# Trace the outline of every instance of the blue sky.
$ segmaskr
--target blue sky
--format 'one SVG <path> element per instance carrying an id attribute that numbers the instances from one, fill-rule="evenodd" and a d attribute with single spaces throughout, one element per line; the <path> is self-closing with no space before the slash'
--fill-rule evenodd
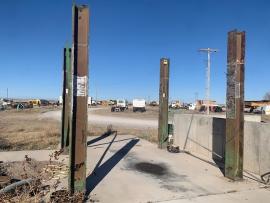
<path id="1" fill-rule="evenodd" d="M 185 101 L 194 101 L 196 91 L 201 99 L 205 94 L 205 79 L 206 55 L 198 52 L 198 48 L 216 48 L 220 51 L 212 55 L 211 86 L 211 98 L 221 103 L 225 103 L 226 84 L 227 32 L 236 28 L 241 31 L 246 31 L 246 57 L 245 94 L 246 100 L 255 99 L 261 99 L 265 93 L 270 90 L 269 84 L 270 66 L 270 1 L 262 0 L 148 0 L 75 0 L 79 4 L 88 4 L 90 8 L 90 44 L 89 48 L 90 82 L 90 95 L 100 98 L 115 98 L 122 97 L 130 99 L 137 97 L 154 99 L 158 99 L 159 77 L 159 61 L 161 57 L 169 57 L 171 61 L 170 74 L 170 98 Z M 66 42 L 71 42 L 71 0 L 0 0 L 1 5 L 0 20 L 0 41 L 1 45 L 0 54 L 0 97 L 4 97 L 8 86 L 10 97 L 29 98 L 57 98 L 61 94 L 62 76 L 62 50 Z"/>

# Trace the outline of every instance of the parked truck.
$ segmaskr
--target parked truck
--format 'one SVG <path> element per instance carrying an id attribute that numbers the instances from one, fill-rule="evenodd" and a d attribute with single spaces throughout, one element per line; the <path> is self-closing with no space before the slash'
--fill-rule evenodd
<path id="1" fill-rule="evenodd" d="M 146 101 L 143 99 L 134 99 L 133 102 L 133 112 L 139 111 L 141 112 L 145 112 L 146 110 Z"/>
<path id="2" fill-rule="evenodd" d="M 260 106 L 254 109 L 253 112 L 253 113 L 257 114 L 261 114 L 270 115 L 270 105 L 266 105 L 268 106 Z"/>
<path id="3" fill-rule="evenodd" d="M 169 104 L 169 108 L 176 109 L 180 109 L 181 108 L 180 101 L 176 100 L 177 101 L 172 101 L 170 105 Z"/>
<path id="4" fill-rule="evenodd" d="M 93 97 L 88 97 L 88 107 L 95 106 L 97 105 L 97 103 L 94 99 L 93 101 Z"/>
<path id="5" fill-rule="evenodd" d="M 124 99 L 119 99 L 116 101 L 116 105 L 113 105 L 111 108 L 111 112 L 116 112 L 123 111 L 127 109 L 128 109 L 128 101 Z"/>

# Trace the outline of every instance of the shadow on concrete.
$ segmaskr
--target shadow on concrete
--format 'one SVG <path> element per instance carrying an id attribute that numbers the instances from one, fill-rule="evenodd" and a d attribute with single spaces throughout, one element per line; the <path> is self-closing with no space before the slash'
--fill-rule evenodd
<path id="1" fill-rule="evenodd" d="M 189 137 L 190 132 L 193 119 L 194 115 L 194 113 L 193 113 L 191 118 L 188 130 L 187 134 L 183 148 L 183 150 L 185 150 Z"/>
<path id="2" fill-rule="evenodd" d="M 260 176 L 252 173 L 246 170 L 244 170 L 243 178 L 244 177 L 250 179 L 263 184 L 267 184 L 268 182 L 264 180 L 262 176 L 261 175 L 261 179 L 259 178 Z M 270 176 L 270 173 L 269 174 Z"/>
<path id="3" fill-rule="evenodd" d="M 225 138 L 226 132 L 226 119 L 221 118 L 217 118 L 213 117 L 212 130 L 213 128 L 212 135 L 212 149 L 214 153 L 212 153 L 212 158 L 223 174 L 224 176 L 225 174 L 225 148 L 226 136 Z"/>
<path id="4" fill-rule="evenodd" d="M 115 166 L 116 166 L 121 159 L 126 156 L 131 149 L 139 142 L 139 139 L 133 139 L 131 140 L 104 163 L 100 166 L 99 166 L 105 155 L 108 150 L 113 142 L 116 136 L 116 134 L 110 144 L 105 151 L 96 166 L 92 173 L 86 178 L 86 191 L 85 196 L 87 197 L 93 190 L 114 167 Z"/>
<path id="5" fill-rule="evenodd" d="M 97 168 L 98 168 L 101 163 L 103 160 L 106 154 L 114 141 L 117 136 L 117 131 L 115 131 L 115 134 L 113 138 L 107 147 L 99 160 L 96 165 L 92 173 L 94 172 L 95 173 Z"/>
<path id="6" fill-rule="evenodd" d="M 88 147 L 95 147 L 109 144 L 112 142 L 106 142 L 104 143 L 92 145 L 89 146 L 88 144 Z M 125 138 L 127 139 L 123 139 L 114 141 L 114 143 L 125 141 L 135 139 L 133 138 Z"/>
<path id="7" fill-rule="evenodd" d="M 100 136 L 89 141 L 87 143 L 88 146 L 101 140 L 113 134 L 114 133 L 116 132 L 114 131 L 108 131 L 106 132 Z"/>
<path id="8" fill-rule="evenodd" d="M 211 165 L 218 168 L 220 167 L 215 163 L 202 158 L 193 154 L 188 151 L 181 151 L 197 159 L 199 159 L 199 160 Z"/>

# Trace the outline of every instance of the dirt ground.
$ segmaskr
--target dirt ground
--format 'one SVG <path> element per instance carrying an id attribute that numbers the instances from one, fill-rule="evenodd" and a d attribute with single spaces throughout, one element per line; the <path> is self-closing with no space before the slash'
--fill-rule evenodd
<path id="1" fill-rule="evenodd" d="M 61 131 L 61 107 L 42 107 L 40 108 L 36 108 L 19 111 L 16 110 L 0 111 L 0 151 L 19 150 L 55 149 L 56 149 L 59 144 Z M 89 123 L 88 128 L 88 136 L 97 136 L 101 135 L 107 131 L 108 126 L 112 125 L 113 130 L 118 131 L 118 135 L 125 134 L 134 135 L 152 142 L 157 142 L 157 131 L 158 111 L 158 107 L 147 107 L 147 111 L 143 113 L 139 112 L 134 113 L 131 108 L 123 112 L 111 112 L 109 107 L 94 107 L 89 109 L 89 115 L 88 119 Z M 270 116 L 263 116 L 262 118 L 263 122 L 270 122 Z M 182 113 L 189 113 L 187 110 Z"/>
<path id="2" fill-rule="evenodd" d="M 17 151 L 16 158 L 11 159 L 7 160 L 3 157 L 5 161 L 0 161 L 0 189 L 2 193 L 0 193 L 0 202 L 21 202 L 25 203 L 40 202 L 54 202 L 49 200 L 57 190 L 64 189 L 63 185 L 68 175 L 68 171 L 67 162 L 65 158 L 60 156 L 60 151 L 45 150 L 48 156 L 46 161 L 42 160 L 37 160 L 30 155 L 23 155 L 29 153 L 29 151 L 19 152 L 21 154 L 19 155 Z M 38 154 L 38 158 L 42 157 L 39 150 L 34 152 L 34 153 Z M 18 184 L 16 188 L 10 187 L 15 184 Z M 25 181 L 21 186 L 19 181 Z M 14 153 L 12 152 L 1 152 L 4 153 Z M 70 202 L 68 201 L 57 201 L 60 202 Z M 15 159 L 22 155 L 20 159 Z M 3 193 L 3 189 L 5 192 Z"/>
<path id="3" fill-rule="evenodd" d="M 108 115 L 118 117 L 125 117 L 134 118 L 141 119 L 139 118 L 148 119 L 158 119 L 158 115 L 159 111 L 158 107 L 153 107 L 147 106 L 146 111 L 147 112 L 134 112 L 132 111 L 132 107 L 130 107 L 126 110 L 123 112 L 111 112 L 111 111 L 110 107 L 100 108 L 96 107 L 98 108 L 93 107 L 92 109 L 94 110 L 95 114 L 100 115 Z M 98 110 L 95 110 L 96 109 Z"/>
<path id="4" fill-rule="evenodd" d="M 0 174 L 5 174 L 9 176 L 14 179 L 20 179 L 18 180 L 29 178 L 33 178 L 48 179 L 49 174 L 44 173 L 48 167 L 49 166 L 53 165 L 60 166 L 60 163 L 53 161 L 55 162 L 45 161 L 37 161 L 34 159 L 29 158 L 31 159 L 27 161 L 19 161 L 0 163 Z"/>
<path id="5" fill-rule="evenodd" d="M 61 108 L 49 107 L 43 107 L 39 108 L 27 109 L 19 111 L 15 110 L 1 111 L 0 114 L 0 151 L 21 150 L 55 149 L 56 149 L 59 144 L 61 131 Z M 130 110 L 123 112 L 110 112 L 110 108 L 96 108 L 91 110 L 95 115 L 103 117 L 112 117 L 119 120 L 121 122 L 120 118 L 126 119 L 127 117 L 131 119 L 131 125 L 113 125 L 113 130 L 117 130 L 119 135 L 124 134 L 130 134 L 135 135 L 153 142 L 157 142 L 157 128 L 141 128 L 140 126 L 132 125 L 134 121 L 144 122 L 140 119 L 148 120 L 153 119 L 157 120 L 158 112 L 158 108 L 149 108 L 145 113 L 134 113 Z M 111 124 L 89 122 L 88 129 L 88 136 L 99 136 L 106 132 L 108 127 Z M 57 119 L 45 116 L 48 113 L 53 114 L 57 113 Z"/>

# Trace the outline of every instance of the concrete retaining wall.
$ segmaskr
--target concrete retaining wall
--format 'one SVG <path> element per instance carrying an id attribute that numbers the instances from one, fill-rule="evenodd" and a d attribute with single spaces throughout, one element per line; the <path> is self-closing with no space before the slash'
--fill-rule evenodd
<path id="1" fill-rule="evenodd" d="M 174 144 L 179 146 L 181 150 L 185 150 L 198 155 L 202 158 L 204 158 L 210 161 L 219 161 L 224 162 L 225 146 L 225 139 L 226 119 L 211 117 L 205 115 L 185 114 L 175 114 L 173 118 L 174 130 Z M 270 171 L 270 124 L 255 122 L 245 121 L 244 136 L 244 170 L 246 170 L 261 175 Z"/>

